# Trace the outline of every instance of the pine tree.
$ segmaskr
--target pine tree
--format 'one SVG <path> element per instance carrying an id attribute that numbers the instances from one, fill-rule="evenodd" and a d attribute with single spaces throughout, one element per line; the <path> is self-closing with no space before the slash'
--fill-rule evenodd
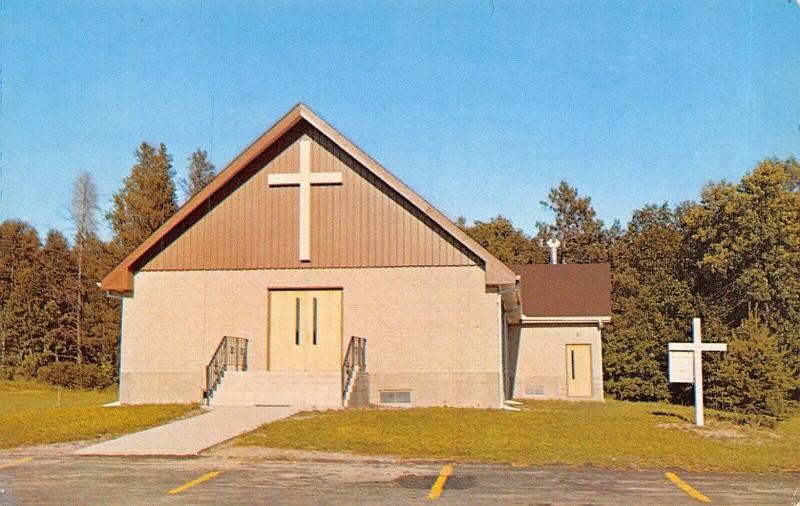
<path id="1" fill-rule="evenodd" d="M 85 331 L 84 350 L 87 362 L 99 364 L 108 364 L 114 371 L 118 369 L 119 350 L 120 306 L 118 299 L 109 298 L 98 288 L 97 283 L 116 265 L 116 260 L 112 246 L 103 242 L 95 234 L 89 234 L 86 241 L 86 263 L 84 271 L 84 327 Z"/>
<path id="2" fill-rule="evenodd" d="M 596 218 L 596 212 L 592 206 L 590 197 L 580 197 L 577 189 L 571 186 L 565 181 L 561 181 L 558 187 L 551 189 L 547 200 L 540 203 L 554 214 L 554 222 L 550 224 L 540 222 L 536 224 L 539 230 L 538 236 L 541 242 L 546 242 L 554 233 L 558 238 L 561 244 L 559 250 L 560 261 L 564 263 L 582 263 L 607 262 L 609 258 L 608 250 L 609 246 L 617 232 L 618 226 L 614 226 L 612 231 L 605 231 L 603 222 Z"/>
<path id="3" fill-rule="evenodd" d="M 18 365 L 28 358 L 35 358 L 38 365 L 44 365 L 45 337 L 50 327 L 51 318 L 46 310 L 47 299 L 45 294 L 46 286 L 43 275 L 42 266 L 38 257 L 33 264 L 19 267 L 13 271 L 12 288 L 5 302 L 0 320 L 3 327 L 5 346 L 8 352 L 7 363 L 14 365 Z"/>
<path id="4" fill-rule="evenodd" d="M 39 237 L 35 229 L 26 223 L 18 220 L 8 220 L 0 223 L 0 303 L 4 302 L 11 290 L 11 280 L 16 269 L 30 265 L 35 262 L 38 251 L 41 247 Z"/>
<path id="5" fill-rule="evenodd" d="M 36 293 L 35 287 L 29 286 L 28 280 L 35 284 L 40 273 L 39 257 L 41 244 L 37 233 L 29 224 L 17 220 L 9 220 L 0 224 L 0 365 L 13 365 L 21 359 L 20 347 L 26 336 L 25 319 L 28 312 L 33 319 L 38 319 L 41 307 L 40 293 Z M 32 298 L 26 302 L 26 296 L 30 293 Z"/>
<path id="6" fill-rule="evenodd" d="M 180 183 L 185 195 L 187 201 L 196 194 L 215 178 L 216 174 L 214 165 L 208 159 L 207 151 L 198 149 L 189 156 L 188 178 L 183 178 Z"/>
<path id="7" fill-rule="evenodd" d="M 42 274 L 45 300 L 44 309 L 46 321 L 46 331 L 43 337 L 42 350 L 49 360 L 59 361 L 64 359 L 81 361 L 80 343 L 77 338 L 75 321 L 77 313 L 75 306 L 78 300 L 75 292 L 75 281 L 78 269 L 65 237 L 59 232 L 52 230 L 47 235 L 41 254 Z"/>
<path id="8" fill-rule="evenodd" d="M 144 141 L 135 153 L 137 163 L 132 167 L 131 174 L 125 178 L 122 188 L 113 196 L 113 208 L 106 216 L 110 223 L 115 234 L 113 240 L 116 256 L 120 259 L 133 250 L 168 219 L 177 209 L 175 194 L 174 174 L 171 163 L 171 156 L 167 154 L 166 146 L 162 143 L 157 150 Z"/>
<path id="9" fill-rule="evenodd" d="M 733 410 L 753 414 L 764 414 L 774 416 L 784 415 L 786 408 L 786 397 L 792 385 L 792 379 L 784 364 L 784 354 L 780 349 L 778 340 L 763 322 L 758 312 L 751 310 L 728 344 L 728 349 L 723 358 L 712 371 L 707 392 L 709 406 L 725 410 Z"/>

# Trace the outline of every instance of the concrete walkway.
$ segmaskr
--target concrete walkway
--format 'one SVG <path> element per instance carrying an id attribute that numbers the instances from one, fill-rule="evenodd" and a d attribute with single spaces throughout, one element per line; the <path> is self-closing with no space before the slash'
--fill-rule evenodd
<path id="1" fill-rule="evenodd" d="M 124 436 L 77 450 L 75 455 L 137 455 L 186 456 L 195 455 L 210 447 L 255 429 L 261 425 L 287 417 L 297 412 L 298 408 L 288 407 L 217 406 L 208 408 L 208 412 L 200 415 Z"/>

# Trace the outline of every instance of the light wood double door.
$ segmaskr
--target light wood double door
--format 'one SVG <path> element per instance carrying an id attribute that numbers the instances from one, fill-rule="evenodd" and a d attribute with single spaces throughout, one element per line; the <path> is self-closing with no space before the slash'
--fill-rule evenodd
<path id="1" fill-rule="evenodd" d="M 342 329 L 342 291 L 337 289 L 324 290 L 269 290 L 268 355 L 268 370 L 275 371 L 337 372 L 341 369 Z"/>

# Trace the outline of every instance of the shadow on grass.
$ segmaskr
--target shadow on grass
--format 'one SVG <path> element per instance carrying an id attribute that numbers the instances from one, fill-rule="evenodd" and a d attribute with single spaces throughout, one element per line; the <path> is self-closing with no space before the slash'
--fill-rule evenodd
<path id="1" fill-rule="evenodd" d="M 687 417 L 677 413 L 672 412 L 658 411 L 651 411 L 650 414 L 657 416 L 677 418 L 686 422 L 692 422 Z"/>

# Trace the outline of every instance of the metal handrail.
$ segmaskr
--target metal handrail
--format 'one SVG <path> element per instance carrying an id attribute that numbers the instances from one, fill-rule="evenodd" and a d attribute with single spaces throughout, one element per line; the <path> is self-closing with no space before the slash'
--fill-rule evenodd
<path id="1" fill-rule="evenodd" d="M 224 376 L 225 372 L 228 368 L 238 371 L 247 371 L 247 357 L 248 339 L 239 337 L 227 336 L 223 337 L 213 355 L 206 369 L 206 388 L 203 395 L 208 402 Z"/>
<path id="2" fill-rule="evenodd" d="M 342 399 L 344 401 L 356 370 L 362 372 L 366 370 L 366 339 L 356 336 L 352 336 L 343 359 L 342 368 Z"/>

